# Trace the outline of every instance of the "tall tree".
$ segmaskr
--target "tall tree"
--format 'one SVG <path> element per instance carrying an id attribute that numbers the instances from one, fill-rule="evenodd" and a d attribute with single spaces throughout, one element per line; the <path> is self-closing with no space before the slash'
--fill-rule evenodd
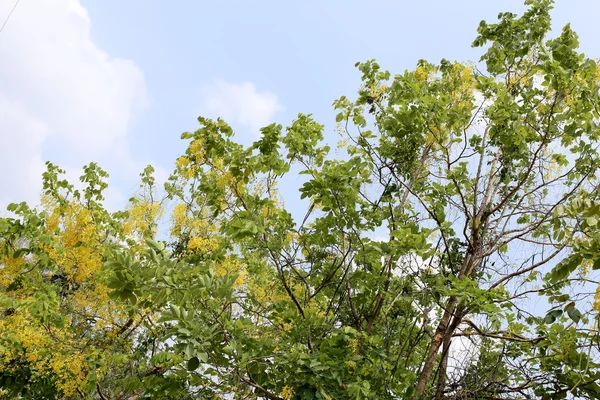
<path id="1" fill-rule="evenodd" d="M 433 399 L 600 398 L 600 337 L 598 333 L 600 294 L 594 270 L 600 269 L 599 190 L 597 181 L 600 108 L 600 65 L 577 51 L 577 36 L 567 25 L 555 39 L 549 39 L 551 0 L 529 0 L 524 15 L 501 13 L 496 24 L 481 23 L 473 46 L 485 48 L 480 63 L 472 65 L 443 60 L 437 65 L 421 60 L 415 70 L 393 76 L 374 61 L 356 64 L 363 75 L 357 98 L 335 100 L 341 155 L 335 159 L 323 139 L 323 126 L 303 113 L 285 129 L 276 123 L 262 129 L 261 139 L 246 148 L 233 140 L 233 130 L 224 121 L 199 118 L 200 129 L 181 135 L 189 144 L 160 195 L 149 167 L 142 175 L 142 188 L 126 211 L 110 214 L 102 206 L 105 173 L 92 163 L 81 178 L 88 187 L 80 192 L 59 178 L 59 170 L 51 164 L 44 178 L 44 210 L 11 204 L 17 217 L 0 219 L 0 305 L 5 316 L 0 322 L 0 388 L 25 397 L 170 398 L 345 399 Z M 298 174 L 303 177 L 294 206 L 295 220 L 288 205 L 293 194 L 280 194 L 277 184 Z M 168 208 L 172 209 L 168 237 L 157 238 L 160 214 Z"/>

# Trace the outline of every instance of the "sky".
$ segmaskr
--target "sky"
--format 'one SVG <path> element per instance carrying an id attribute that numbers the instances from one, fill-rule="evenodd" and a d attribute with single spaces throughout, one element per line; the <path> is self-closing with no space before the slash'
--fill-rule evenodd
<path id="1" fill-rule="evenodd" d="M 27 201 L 34 204 L 39 200 L 44 163 L 48 160 L 66 169 L 68 178 L 75 181 L 84 165 L 94 160 L 110 173 L 107 205 L 111 210 L 123 207 L 139 183 L 139 174 L 147 163 L 154 165 L 159 181 L 167 177 L 177 156 L 185 150 L 185 143 L 179 139 L 182 132 L 197 129 L 197 116 L 222 117 L 236 130 L 236 139 L 247 145 L 258 138 L 259 128 L 275 121 L 287 126 L 299 112 L 309 113 L 326 126 L 326 136 L 334 145 L 337 140 L 332 102 L 343 95 L 353 96 L 361 82 L 354 63 L 376 58 L 382 67 L 396 74 L 415 67 L 417 59 L 477 61 L 482 50 L 470 48 L 480 20 L 494 21 L 500 11 L 522 12 L 522 0 L 477 1 L 473 0 L 427 0 L 415 1 L 389 0 L 217 1 L 97 0 L 20 0 L 0 35 L 0 211 L 10 202 Z M 569 21 L 580 37 L 581 50 L 591 57 L 600 57 L 599 0 L 559 0 L 552 15 L 556 31 Z M 0 0 L 0 26 L 6 19 L 17 0 Z"/>

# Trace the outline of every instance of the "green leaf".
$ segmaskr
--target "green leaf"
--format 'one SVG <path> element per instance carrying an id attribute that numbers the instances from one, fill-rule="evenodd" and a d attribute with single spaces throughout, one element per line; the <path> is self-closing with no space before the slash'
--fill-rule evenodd
<path id="1" fill-rule="evenodd" d="M 14 252 L 12 257 L 15 258 L 19 258 L 29 253 L 30 253 L 31 250 L 27 248 L 21 248 Z"/>
<path id="2" fill-rule="evenodd" d="M 200 363 L 200 361 L 198 357 L 193 357 L 189 359 L 187 364 L 187 368 L 189 371 L 193 371 L 197 369 L 199 367 Z"/>
<path id="3" fill-rule="evenodd" d="M 551 271 L 550 274 L 550 281 L 554 283 L 562 280 L 567 278 L 581 263 L 584 257 L 578 254 L 574 254 L 560 261 Z"/>
<path id="4" fill-rule="evenodd" d="M 198 351 L 197 356 L 201 362 L 206 363 L 208 360 L 208 354 L 204 352 L 199 352 Z"/>
<path id="5" fill-rule="evenodd" d="M 582 316 L 581 312 L 575 307 L 574 303 L 570 303 L 565 309 L 570 319 L 577 323 L 581 320 Z"/>
<path id="6" fill-rule="evenodd" d="M 170 310 L 173 316 L 180 318 L 181 316 L 181 312 L 180 308 L 173 304 L 170 305 Z"/>
<path id="7" fill-rule="evenodd" d="M 554 309 L 556 310 L 553 310 L 548 313 L 547 314 L 544 320 L 546 324 L 551 324 L 556 321 L 556 319 L 562 315 L 563 311 L 559 309 Z"/>

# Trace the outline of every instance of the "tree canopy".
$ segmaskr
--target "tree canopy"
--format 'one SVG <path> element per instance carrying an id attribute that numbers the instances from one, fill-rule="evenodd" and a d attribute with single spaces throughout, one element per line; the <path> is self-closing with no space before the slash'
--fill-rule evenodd
<path id="1" fill-rule="evenodd" d="M 321 399 L 600 399 L 600 292 L 597 272 L 600 268 L 600 203 L 598 182 L 600 125 L 600 64 L 578 52 L 578 37 L 567 24 L 555 38 L 549 38 L 551 0 L 528 0 L 524 14 L 501 13 L 496 23 L 481 22 L 473 45 L 482 49 L 479 63 L 418 61 L 416 69 L 392 76 L 373 60 L 356 64 L 363 77 L 357 96 L 335 100 L 337 129 L 343 137 L 335 154 L 324 141 L 324 126 L 302 113 L 286 128 L 275 123 L 261 129 L 261 138 L 248 147 L 236 142 L 232 128 L 224 121 L 199 117 L 200 129 L 181 134 L 189 144 L 163 188 L 157 184 L 150 166 L 140 175 L 141 187 L 124 210 L 109 213 L 103 203 L 108 174 L 93 162 L 85 167 L 79 187 L 63 179 L 61 168 L 47 162 L 41 205 L 10 204 L 11 217 L 0 218 L 0 391 L 5 398 L 42 399 Z M 277 185 L 290 178 L 298 182 L 298 193 L 282 193 Z"/>

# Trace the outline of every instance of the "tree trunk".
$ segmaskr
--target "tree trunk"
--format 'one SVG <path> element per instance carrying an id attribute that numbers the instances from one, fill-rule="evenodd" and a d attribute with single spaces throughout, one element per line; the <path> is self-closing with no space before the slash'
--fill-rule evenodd
<path id="1" fill-rule="evenodd" d="M 464 316 L 466 312 L 464 308 L 457 309 L 457 300 L 455 296 L 451 296 L 448 300 L 443 316 L 439 323 L 432 340 L 427 357 L 418 379 L 416 387 L 417 398 L 422 398 L 425 392 L 435 366 L 438 353 L 444 342 L 449 341 Z M 477 262 L 472 253 L 467 256 L 459 274 L 458 279 L 471 275 Z M 452 318 L 452 324 L 449 323 Z"/>
<path id="2" fill-rule="evenodd" d="M 444 395 L 444 390 L 446 386 L 447 375 L 447 367 L 449 354 L 449 350 L 451 342 L 451 335 L 446 335 L 443 342 L 442 358 L 440 364 L 438 375 L 438 379 L 435 400 L 442 400 Z"/>
<path id="3" fill-rule="evenodd" d="M 432 339 L 432 342 L 428 354 L 416 385 L 416 393 L 418 398 L 421 398 L 425 392 L 428 383 L 433 371 L 438 353 L 441 346 L 447 333 L 448 324 L 456 306 L 456 299 L 454 296 L 449 299 L 441 321 L 440 321 Z"/>

